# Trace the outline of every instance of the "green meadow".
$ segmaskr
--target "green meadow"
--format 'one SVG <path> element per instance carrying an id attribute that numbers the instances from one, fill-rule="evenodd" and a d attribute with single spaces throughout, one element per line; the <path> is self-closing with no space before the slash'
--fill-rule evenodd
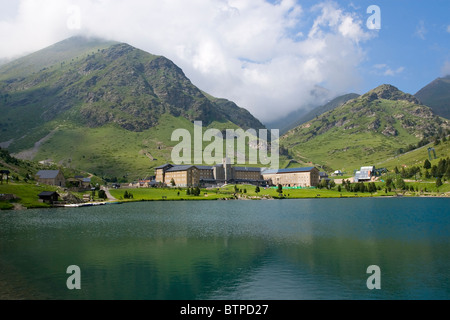
<path id="1" fill-rule="evenodd" d="M 15 201 L 11 202 L 7 201 L 0 201 L 0 209 L 12 209 L 15 203 L 19 204 L 26 208 L 49 208 L 50 206 L 46 204 L 39 202 L 38 194 L 45 191 L 55 191 L 59 192 L 59 189 L 57 187 L 42 185 L 38 186 L 35 184 L 28 184 L 4 183 L 0 185 L 0 194 L 12 194 L 16 195 L 19 199 Z"/>
<path id="2" fill-rule="evenodd" d="M 440 159 L 450 157 L 450 141 L 447 140 L 439 143 L 438 145 L 431 143 L 425 146 L 404 154 L 400 155 L 396 157 L 392 157 L 386 160 L 376 163 L 376 167 L 384 167 L 390 170 L 394 169 L 396 166 L 400 169 L 403 166 L 416 166 L 423 167 L 425 160 L 429 158 L 428 152 L 428 148 L 434 148 L 436 152 L 437 159 L 434 159 L 434 154 L 431 161 L 431 165 L 438 165 Z"/>
<path id="3" fill-rule="evenodd" d="M 372 193 L 368 192 L 348 192 L 343 188 L 339 191 L 337 186 L 331 189 L 306 188 L 302 189 L 294 189 L 284 188 L 282 194 L 278 193 L 276 187 L 266 188 L 260 187 L 260 192 L 256 193 L 256 187 L 252 185 L 230 185 L 220 188 L 215 188 L 201 189 L 200 196 L 187 195 L 187 188 L 131 188 L 110 190 L 111 194 L 118 200 L 127 202 L 132 201 L 180 200 L 209 200 L 232 199 L 256 200 L 267 199 L 290 199 L 313 198 L 339 198 L 374 197 L 381 197 L 402 195 L 403 196 L 442 196 L 446 193 L 450 192 L 450 184 L 446 183 L 438 189 L 435 183 L 430 182 L 426 183 L 406 183 L 407 187 L 414 186 L 414 191 L 393 190 L 386 192 L 385 187 L 385 183 L 377 181 L 376 186 L 382 189 Z M 125 192 L 133 194 L 133 199 L 124 199 Z"/>
<path id="4" fill-rule="evenodd" d="M 435 182 L 410 182 L 406 183 L 409 191 L 393 190 L 386 192 L 384 182 L 377 182 L 376 185 L 380 189 L 373 193 L 367 192 L 348 192 L 343 188 L 339 191 L 337 186 L 331 189 L 320 189 L 314 188 L 294 189 L 284 188 L 282 194 L 278 193 L 277 188 L 266 188 L 260 187 L 260 192 L 256 193 L 256 187 L 252 185 L 228 185 L 221 188 L 201 188 L 199 196 L 187 195 L 187 188 L 125 188 L 114 189 L 110 190 L 111 195 L 121 202 L 148 201 L 178 201 L 201 200 L 230 200 L 234 199 L 249 200 L 276 199 L 329 198 L 352 198 L 397 196 L 399 195 L 408 197 L 427 196 L 447 196 L 450 192 L 450 184 L 447 182 L 437 189 Z M 3 210 L 13 209 L 15 203 L 27 208 L 49 208 L 50 206 L 40 202 L 37 195 L 44 191 L 55 191 L 61 194 L 64 191 L 59 188 L 50 186 L 27 183 L 5 183 L 0 185 L 0 194 L 13 194 L 20 198 L 15 201 L 0 201 L 0 209 Z M 124 199 L 125 192 L 133 196 L 129 199 Z M 74 193 L 75 196 L 82 198 L 83 193 Z M 94 201 L 100 201 L 97 192 Z M 409 190 L 413 187 L 414 191 Z"/>

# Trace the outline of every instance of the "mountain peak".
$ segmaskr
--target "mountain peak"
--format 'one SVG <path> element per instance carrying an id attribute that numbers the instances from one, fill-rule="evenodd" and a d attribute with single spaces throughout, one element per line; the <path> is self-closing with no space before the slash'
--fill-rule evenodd
<path id="1" fill-rule="evenodd" d="M 370 91 L 361 97 L 369 100 L 367 101 L 371 101 L 379 99 L 398 101 L 399 100 L 407 101 L 416 104 L 420 104 L 419 100 L 412 95 L 403 92 L 396 87 L 392 85 L 388 84 L 384 84 Z"/>
<path id="2" fill-rule="evenodd" d="M 98 38 L 91 38 L 80 36 L 75 36 L 54 44 L 50 46 L 25 56 L 1 66 L 0 71 L 0 80 L 4 80 L 10 78 L 18 78 L 27 77 L 42 70 L 62 63 L 66 63 L 78 58 L 97 51 L 108 48 L 119 43 L 114 41 L 109 41 Z"/>
<path id="3" fill-rule="evenodd" d="M 432 109 L 434 113 L 445 118 L 450 119 L 450 75 L 445 77 L 436 79 L 420 90 L 415 95 L 422 103 L 428 106 Z"/>

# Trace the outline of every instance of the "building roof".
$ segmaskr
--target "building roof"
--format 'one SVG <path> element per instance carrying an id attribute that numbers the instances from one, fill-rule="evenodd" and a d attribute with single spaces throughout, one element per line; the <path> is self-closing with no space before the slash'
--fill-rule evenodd
<path id="1" fill-rule="evenodd" d="M 176 165 L 178 166 L 174 166 L 168 170 L 166 171 L 169 172 L 173 172 L 186 171 L 193 167 L 196 167 L 192 165 Z"/>
<path id="2" fill-rule="evenodd" d="M 86 183 L 91 183 L 91 178 L 83 178 L 82 181 Z"/>
<path id="3" fill-rule="evenodd" d="M 39 197 L 47 197 L 55 195 L 55 194 L 59 196 L 57 192 L 51 191 L 43 191 L 45 192 L 41 192 L 38 196 Z"/>
<path id="4" fill-rule="evenodd" d="M 157 167 L 154 169 L 165 169 L 167 167 L 173 167 L 173 165 L 168 163 L 165 164 Z"/>
<path id="5" fill-rule="evenodd" d="M 262 172 L 263 175 L 273 174 L 277 174 L 279 170 L 277 169 L 269 169 Z"/>
<path id="6" fill-rule="evenodd" d="M 40 170 L 36 175 L 40 177 L 42 179 L 55 179 L 60 172 L 59 170 Z"/>
<path id="7" fill-rule="evenodd" d="M 235 171 L 246 172 L 261 172 L 261 168 L 257 167 L 235 167 L 233 168 Z"/>
<path id="8" fill-rule="evenodd" d="M 287 173 L 306 172 L 310 172 L 314 169 L 317 169 L 314 167 L 306 167 L 304 168 L 298 168 L 280 169 L 273 169 L 267 170 L 263 172 L 263 175 L 272 174 L 282 174 Z"/>
<path id="9" fill-rule="evenodd" d="M 214 167 L 212 166 L 194 166 L 196 167 L 200 170 L 213 170 Z"/>

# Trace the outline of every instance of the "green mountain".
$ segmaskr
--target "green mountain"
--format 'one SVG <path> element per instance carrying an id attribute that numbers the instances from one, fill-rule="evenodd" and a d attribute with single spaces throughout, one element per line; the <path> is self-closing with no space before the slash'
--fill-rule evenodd
<path id="1" fill-rule="evenodd" d="M 282 136 L 290 130 L 319 116 L 326 112 L 334 109 L 342 105 L 348 101 L 356 98 L 360 96 L 357 94 L 351 93 L 345 95 L 339 96 L 325 104 L 314 108 L 310 111 L 306 113 L 301 110 L 294 111 L 287 116 L 281 119 L 271 123 L 268 123 L 267 126 L 269 128 L 279 129 Z"/>
<path id="2" fill-rule="evenodd" d="M 432 108 L 434 113 L 443 117 L 450 119 L 450 75 L 443 78 L 439 78 L 435 80 L 426 86 L 414 95 L 422 102 L 422 103 Z"/>
<path id="3" fill-rule="evenodd" d="M 336 108 L 344 104 L 350 100 L 360 97 L 358 94 L 351 93 L 345 95 L 339 96 L 335 98 L 327 103 L 321 106 L 315 108 L 309 112 L 303 115 L 298 119 L 293 121 L 283 129 L 281 134 L 283 134 L 290 130 L 315 118 L 319 116 L 328 111 L 334 110 Z"/>
<path id="4" fill-rule="evenodd" d="M 144 172 L 151 173 L 150 168 L 170 159 L 171 148 L 176 144 L 170 141 L 172 131 L 178 128 L 192 129 L 192 121 L 204 121 L 204 126 L 222 129 L 249 128 L 259 129 L 265 127 L 246 110 L 227 100 L 212 97 L 196 88 L 179 67 L 165 57 L 152 55 L 126 44 L 74 37 L 0 67 L 0 113 L 1 147 L 6 147 L 22 159 L 47 160 L 106 176 L 125 176 Z"/>
<path id="5" fill-rule="evenodd" d="M 109 47 L 117 43 L 118 42 L 108 41 L 96 38 L 72 37 L 72 38 L 65 40 L 26 56 L 15 60 L 2 67 L 0 70 L 0 80 L 4 80 L 8 79 L 26 77 L 30 75 L 53 67 L 61 63 L 72 62 L 86 55 Z"/>
<path id="6" fill-rule="evenodd" d="M 405 150 L 425 139 L 430 139 L 445 132 L 449 129 L 449 121 L 435 115 L 429 107 L 420 104 L 414 96 L 404 93 L 391 85 L 383 85 L 357 98 L 349 101 L 343 105 L 325 113 L 318 117 L 288 132 L 281 140 L 283 147 L 289 150 L 292 157 L 299 161 L 320 164 L 330 169 L 352 172 L 359 167 L 367 165 L 374 165 L 396 155 L 400 149 Z"/>

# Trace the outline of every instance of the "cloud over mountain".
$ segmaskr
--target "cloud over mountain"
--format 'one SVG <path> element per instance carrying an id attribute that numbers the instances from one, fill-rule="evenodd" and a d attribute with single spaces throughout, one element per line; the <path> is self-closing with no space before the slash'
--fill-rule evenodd
<path id="1" fill-rule="evenodd" d="M 325 2 L 309 7 L 300 6 L 295 0 L 278 1 L 274 3 L 261 0 L 150 1 L 138 0 L 121 1 L 101 0 L 21 0 L 15 15 L 7 18 L 0 16 L 0 36 L 6 44 L 0 47 L 0 58 L 12 56 L 39 49 L 75 34 L 85 34 L 126 42 L 150 52 L 168 57 L 181 67 L 192 81 L 199 87 L 212 94 L 233 100 L 264 121 L 310 104 L 317 98 L 312 92 L 319 86 L 327 88 L 332 95 L 354 88 L 360 80 L 357 67 L 366 56 L 360 45 L 377 34 L 364 28 L 362 17 L 347 11 L 334 2 Z M 0 0 L 0 6 L 10 6 L 9 1 Z"/>

